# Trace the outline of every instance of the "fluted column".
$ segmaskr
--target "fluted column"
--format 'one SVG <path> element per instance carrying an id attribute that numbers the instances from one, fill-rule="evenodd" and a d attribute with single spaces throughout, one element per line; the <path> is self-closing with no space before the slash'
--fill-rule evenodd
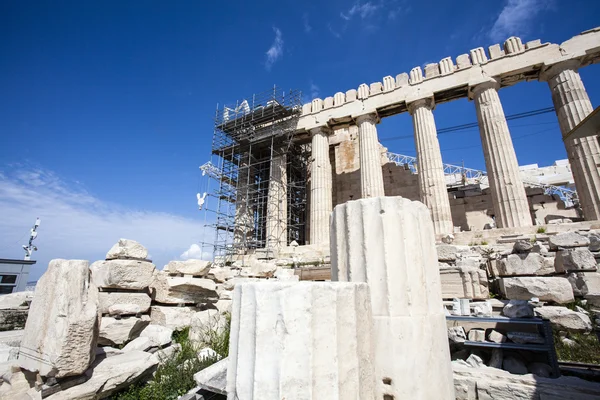
<path id="1" fill-rule="evenodd" d="M 374 114 L 368 114 L 357 117 L 356 121 L 359 128 L 359 156 L 361 184 L 361 194 L 362 198 L 376 197 L 385 196 L 381 163 L 381 157 L 376 125 L 378 117 Z"/>
<path id="2" fill-rule="evenodd" d="M 332 174 L 329 153 L 329 144 L 326 131 L 322 128 L 311 129 L 312 139 L 311 156 L 312 160 L 311 167 L 310 223 L 310 244 L 327 244 L 329 241 L 329 219 L 332 208 Z"/>
<path id="3" fill-rule="evenodd" d="M 332 281 L 367 282 L 370 289 L 373 314 L 377 399 L 455 400 L 445 317 L 443 309 L 441 287 L 434 232 L 429 211 L 422 203 L 399 197 L 379 197 L 346 202 L 335 207 L 331 220 L 331 249 Z"/>
<path id="4" fill-rule="evenodd" d="M 524 186 L 519 174 L 519 168 L 517 159 L 503 109 L 497 90 L 499 85 L 495 80 L 476 85 L 472 90 L 476 108 L 487 171 L 492 197 L 497 227 L 502 228 L 532 226 L 532 220 Z"/>
<path id="5" fill-rule="evenodd" d="M 253 221 L 251 208 L 248 203 L 249 197 L 248 197 L 250 182 L 250 167 L 247 165 L 240 165 L 238 169 L 238 178 L 236 188 L 236 210 L 235 219 L 234 242 L 235 247 L 242 255 L 247 250 L 252 228 Z"/>
<path id="6" fill-rule="evenodd" d="M 267 219 L 266 223 L 267 245 L 268 248 L 278 248 L 287 245 L 287 157 L 285 153 L 274 155 L 271 161 L 269 186 L 267 204 Z"/>
<path id="7" fill-rule="evenodd" d="M 409 110 L 413 119 L 415 140 L 417 153 L 419 192 L 421 201 L 427 206 L 431 214 L 436 234 L 453 233 L 453 225 L 450 205 L 446 185 L 441 152 L 437 136 L 436 126 L 432 110 L 434 106 L 433 98 L 419 100 L 409 105 Z"/>
<path id="8" fill-rule="evenodd" d="M 592 112 L 593 108 L 580 76 L 575 62 L 565 62 L 552 67 L 542 75 L 542 79 L 547 80 L 552 93 L 552 98 L 563 137 L 567 134 Z M 586 220 L 600 220 L 600 145 L 596 136 L 573 139 L 568 139 L 564 142 L 571 167 L 581 207 Z"/>
<path id="9" fill-rule="evenodd" d="M 238 283 L 234 289 L 231 319 L 229 358 L 227 370 L 227 399 L 232 400 L 381 400 L 375 397 L 370 295 L 368 286 L 364 283 L 303 282 L 291 283 L 286 282 L 258 283 Z"/>

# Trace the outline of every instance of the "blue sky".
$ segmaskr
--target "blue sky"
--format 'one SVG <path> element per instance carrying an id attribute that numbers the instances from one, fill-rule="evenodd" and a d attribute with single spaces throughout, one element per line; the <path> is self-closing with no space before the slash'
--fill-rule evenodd
<path id="1" fill-rule="evenodd" d="M 395 0 L 304 2 L 278 1 L 245 2 L 153 1 L 7 1 L 0 2 L 0 235 L 0 257 L 21 257 L 25 235 L 37 216 L 42 217 L 33 279 L 39 276 L 51 258 L 99 259 L 120 236 L 138 240 L 148 247 L 159 267 L 180 256 L 202 237 L 204 215 L 196 209 L 195 193 L 206 188 L 197 167 L 210 158 L 212 119 L 217 103 L 230 103 L 273 86 L 303 90 L 307 102 L 314 96 L 324 97 L 407 71 L 416 66 L 467 53 L 471 48 L 499 43 L 511 35 L 557 43 L 600 24 L 600 2 L 577 0 L 440 1 L 414 2 Z M 520 164 L 548 165 L 566 155 L 554 113 L 509 123 Z M 445 162 L 485 169 L 477 128 L 439 136 Z M 546 83 L 528 82 L 500 91 L 506 115 L 552 106 L 549 90 Z M 379 126 L 379 137 L 391 152 L 415 155 L 413 139 L 385 141 L 385 138 L 412 134 L 412 121 L 407 114 L 385 119 Z M 438 128 L 476 121 L 474 105 L 465 99 L 441 105 L 434 111 Z M 591 66 L 580 71 L 594 107 L 600 100 L 600 66 Z"/>

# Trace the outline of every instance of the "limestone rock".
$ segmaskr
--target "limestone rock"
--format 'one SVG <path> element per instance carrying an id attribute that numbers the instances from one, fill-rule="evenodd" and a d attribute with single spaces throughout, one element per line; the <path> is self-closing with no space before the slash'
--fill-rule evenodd
<path id="1" fill-rule="evenodd" d="M 488 335 L 488 341 L 496 343 L 502 343 L 506 342 L 507 338 L 506 336 L 499 332 L 495 330 L 491 330 Z"/>
<path id="2" fill-rule="evenodd" d="M 518 332 L 507 332 L 507 336 L 512 342 L 520 344 L 545 344 L 545 338 L 538 333 Z"/>
<path id="3" fill-rule="evenodd" d="M 216 291 L 216 286 L 215 282 L 209 279 L 200 278 L 178 277 L 171 277 L 166 273 L 162 271 L 155 272 L 154 278 L 150 286 L 153 299 L 157 302 L 165 304 L 178 304 L 201 303 L 211 299 L 217 299 L 218 295 Z"/>
<path id="4" fill-rule="evenodd" d="M 250 277 L 265 278 L 269 278 L 273 277 L 277 269 L 276 263 L 250 259 L 248 267 L 242 268 L 241 272 L 241 276 Z"/>
<path id="5" fill-rule="evenodd" d="M 556 235 L 549 236 L 549 242 L 550 250 L 556 250 L 559 248 L 565 248 L 584 247 L 589 245 L 590 241 L 587 237 L 583 236 L 576 232 L 566 232 L 564 233 L 560 233 Z"/>
<path id="6" fill-rule="evenodd" d="M 591 234 L 587 237 L 590 241 L 589 250 L 593 252 L 597 252 L 600 251 L 600 235 L 598 234 Z"/>
<path id="7" fill-rule="evenodd" d="M 574 301 L 573 291 L 569 282 L 566 278 L 556 277 L 515 277 L 511 278 L 500 278 L 500 288 L 505 297 L 512 300 L 529 300 L 534 297 L 538 298 L 542 301 L 546 301 L 558 303 L 568 303 Z"/>
<path id="8" fill-rule="evenodd" d="M 372 321 L 369 287 L 364 283 L 318 282 L 275 283 L 249 283 L 236 286 L 232 316 L 229 361 L 227 369 L 227 393 L 229 397 L 247 400 L 272 399 L 306 399 L 320 397 L 331 399 L 375 399 L 375 380 L 371 336 L 371 324 L 363 321 Z"/>
<path id="9" fill-rule="evenodd" d="M 438 261 L 455 261 L 457 258 L 457 254 L 458 252 L 456 246 L 444 244 L 442 245 L 437 245 L 436 247 L 437 251 Z"/>
<path id="10" fill-rule="evenodd" d="M 477 368 L 484 367 L 485 365 L 483 361 L 480 357 L 475 354 L 471 354 L 467 359 L 466 362 L 472 367 Z"/>
<path id="11" fill-rule="evenodd" d="M 565 330 L 573 332 L 591 332 L 592 326 L 590 318 L 585 314 L 573 311 L 565 307 L 549 306 L 543 306 L 545 307 L 536 308 L 535 312 L 539 316 L 546 319 L 549 319 L 554 326 L 562 330 Z"/>
<path id="12" fill-rule="evenodd" d="M 92 279 L 95 285 L 100 288 L 141 290 L 147 288 L 152 281 L 153 274 L 155 270 L 155 265 L 147 261 L 129 260 L 112 260 L 108 261 L 96 261 L 91 265 Z"/>
<path id="13" fill-rule="evenodd" d="M 38 371 L 43 376 L 65 377 L 83 373 L 94 360 L 99 327 L 98 290 L 90 280 L 89 261 L 56 259 L 50 262 L 47 270 L 37 283 L 35 295 L 31 305 L 20 350 L 19 363 L 21 367 L 30 371 Z"/>
<path id="14" fill-rule="evenodd" d="M 457 326 L 459 327 L 452 327 L 448 328 L 448 338 L 451 343 L 464 343 L 467 338 L 466 335 L 464 328 L 461 326 Z"/>
<path id="15" fill-rule="evenodd" d="M 146 337 L 150 339 L 153 345 L 159 347 L 163 347 L 169 344 L 172 340 L 173 330 L 167 327 L 153 324 L 150 324 L 144 328 L 144 330 L 140 333 L 139 337 Z"/>
<path id="16" fill-rule="evenodd" d="M 573 272 L 568 275 L 568 279 L 573 289 L 575 297 L 583 297 L 593 306 L 600 307 L 600 273 L 596 272 Z"/>
<path id="17" fill-rule="evenodd" d="M 202 388 L 211 392 L 223 395 L 227 395 L 227 370 L 229 363 L 229 358 L 224 358 L 216 363 L 196 373 L 194 377 L 195 382 Z"/>
<path id="18" fill-rule="evenodd" d="M 505 316 L 511 318 L 524 318 L 533 317 L 534 315 L 533 307 L 529 303 L 528 301 L 524 300 L 510 300 L 508 304 L 503 308 L 502 313 Z"/>
<path id="19" fill-rule="evenodd" d="M 519 358 L 513 355 L 504 357 L 503 362 L 503 369 L 511 373 L 512 374 L 516 374 L 520 375 L 527 374 L 528 372 L 527 368 L 524 362 Z"/>
<path id="20" fill-rule="evenodd" d="M 17 360 L 19 352 L 19 348 L 10 346 L 3 343 L 0 343 L 0 363 L 3 363 L 8 361 Z"/>
<path id="21" fill-rule="evenodd" d="M 101 314 L 122 315 L 129 314 L 144 313 L 149 310 L 151 301 L 150 297 L 144 293 L 111 292 L 99 292 L 99 306 Z"/>
<path id="22" fill-rule="evenodd" d="M 191 326 L 191 317 L 197 310 L 193 307 L 178 307 L 156 306 L 152 306 L 150 311 L 151 323 L 154 324 L 164 326 L 176 331 L 182 330 L 187 327 Z"/>
<path id="23" fill-rule="evenodd" d="M 154 346 L 152 340 L 148 337 L 138 337 L 130 342 L 122 348 L 122 352 L 139 351 L 146 351 Z"/>
<path id="24" fill-rule="evenodd" d="M 157 364 L 156 356 L 145 352 L 133 350 L 113 357 L 98 360 L 90 370 L 86 371 L 86 374 L 89 378 L 86 382 L 57 393 L 45 398 L 48 400 L 77 400 L 100 399 L 108 397 L 113 393 L 133 384 L 142 378 L 149 375 Z"/>
<path id="25" fill-rule="evenodd" d="M 442 289 L 442 298 L 447 299 L 458 298 L 481 299 L 485 299 L 489 298 L 489 292 L 487 275 L 485 270 L 474 268 L 465 267 L 459 268 L 455 267 L 451 267 L 439 271 Z"/>
<path id="26" fill-rule="evenodd" d="M 2 295 L 0 295 L 0 310 L 11 309 L 22 307 L 28 307 L 30 302 L 32 301 L 34 292 L 30 291 L 22 291 L 24 292 L 19 292 Z"/>
<path id="27" fill-rule="evenodd" d="M 547 263 L 545 257 L 537 253 L 532 252 L 525 254 L 513 254 L 509 255 L 505 258 L 492 263 L 492 270 L 496 276 L 530 275 L 546 275 L 554 273 L 554 265 Z"/>
<path id="28" fill-rule="evenodd" d="M 524 239 L 519 239 L 514 243 L 513 247 L 513 251 L 517 253 L 523 253 L 531 251 L 533 248 L 533 244 L 531 241 Z"/>
<path id="29" fill-rule="evenodd" d="M 237 271 L 231 268 L 227 267 L 222 267 L 214 266 L 210 268 L 207 277 L 219 283 L 222 283 L 237 276 Z"/>
<path id="30" fill-rule="evenodd" d="M 121 259 L 147 259 L 148 255 L 148 252 L 146 248 L 137 242 L 133 240 L 124 239 L 120 239 L 108 252 L 106 255 L 106 260 Z"/>
<path id="31" fill-rule="evenodd" d="M 178 274 L 198 276 L 204 276 L 209 270 L 211 266 L 211 262 L 202 260 L 194 259 L 189 259 L 184 261 L 171 261 L 165 266 L 163 270 L 171 274 Z"/>
<path id="32" fill-rule="evenodd" d="M 98 343 L 102 345 L 121 345 L 138 337 L 140 333 L 150 322 L 150 317 L 143 315 L 140 318 L 136 317 L 129 317 L 118 319 L 111 317 L 102 317 L 100 325 L 100 333 Z"/>
<path id="33" fill-rule="evenodd" d="M 6 309 L 0 310 L 0 332 L 17 330 L 21 330 L 25 328 L 26 323 L 29 312 L 28 307 L 21 307 L 13 309 Z"/>
<path id="34" fill-rule="evenodd" d="M 522 400 L 529 399 L 544 400 L 591 400 L 600 397 L 600 384 L 573 377 L 563 376 L 556 379 L 549 379 L 529 374 L 523 375 L 515 375 L 503 370 L 492 368 L 474 368 L 453 362 L 452 367 L 454 371 L 454 381 L 456 396 L 456 400 Z"/>
<path id="35" fill-rule="evenodd" d="M 468 337 L 469 341 L 484 342 L 485 340 L 485 330 L 476 328 L 474 328 L 469 330 Z"/>
<path id="36" fill-rule="evenodd" d="M 258 278 L 251 278 L 235 277 L 228 280 L 222 284 L 222 288 L 229 291 L 233 290 L 236 284 L 243 283 L 254 282 L 258 282 L 261 280 Z"/>
<path id="37" fill-rule="evenodd" d="M 503 353 L 502 349 L 498 348 L 493 348 L 489 363 L 489 367 L 501 369 L 502 368 L 503 358 Z"/>
<path id="38" fill-rule="evenodd" d="M 576 270 L 589 271 L 595 271 L 597 268 L 597 264 L 594 255 L 586 248 L 575 248 L 571 249 L 558 250 L 555 261 L 555 268 L 557 273 L 576 271 Z"/>

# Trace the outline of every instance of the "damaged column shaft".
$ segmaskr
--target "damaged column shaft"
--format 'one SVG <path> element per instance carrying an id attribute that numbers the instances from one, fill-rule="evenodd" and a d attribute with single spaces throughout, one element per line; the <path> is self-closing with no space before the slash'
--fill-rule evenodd
<path id="1" fill-rule="evenodd" d="M 367 114 L 355 118 L 359 129 L 359 154 L 361 185 L 361 197 L 365 198 L 385 196 L 381 163 L 381 157 L 376 125 L 378 117 L 374 114 Z"/>
<path id="2" fill-rule="evenodd" d="M 419 196 L 421 200 L 430 210 L 436 234 L 453 233 L 453 225 L 449 199 L 447 191 L 441 152 L 437 136 L 437 132 L 434 117 L 432 112 L 434 105 L 432 98 L 418 100 L 408 106 L 413 119 L 415 140 L 417 152 L 418 168 Z"/>
<path id="3" fill-rule="evenodd" d="M 541 76 L 547 80 L 551 90 L 554 105 L 563 137 L 567 134 L 592 112 L 593 108 L 577 69 L 577 62 L 566 62 L 553 66 Z M 597 136 L 581 138 L 565 140 L 565 145 L 580 203 L 586 220 L 600 220 L 600 146 Z"/>
<path id="4" fill-rule="evenodd" d="M 278 248 L 287 245 L 287 154 L 281 153 L 271 159 L 269 186 L 267 204 L 267 219 L 266 224 L 267 244 L 267 248 Z"/>
<path id="5" fill-rule="evenodd" d="M 518 162 L 500 99 L 497 91 L 499 83 L 493 80 L 476 85 L 472 90 L 476 108 L 487 171 L 495 214 L 497 227 L 504 228 L 532 226 L 532 220 L 524 186 L 519 174 Z"/>
<path id="6" fill-rule="evenodd" d="M 311 188 L 310 197 L 310 244 L 325 244 L 329 242 L 329 219 L 332 208 L 332 173 L 329 155 L 329 146 L 327 134 L 323 127 L 311 130 L 312 140 Z"/>

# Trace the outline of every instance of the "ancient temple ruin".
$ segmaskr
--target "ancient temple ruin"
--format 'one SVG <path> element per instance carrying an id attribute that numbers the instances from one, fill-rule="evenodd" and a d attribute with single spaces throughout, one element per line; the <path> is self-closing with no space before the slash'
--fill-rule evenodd
<path id="1" fill-rule="evenodd" d="M 421 67 L 382 80 L 301 105 L 301 94 L 296 91 L 284 92 L 276 88 L 217 110 L 212 151 L 218 161 L 206 164 L 201 168 L 219 180 L 218 188 L 213 194 L 219 203 L 213 208 L 216 233 L 215 256 L 230 256 L 266 252 L 268 258 L 290 243 L 326 247 L 329 240 L 329 215 L 335 205 L 360 198 L 397 195 L 422 202 L 429 208 L 437 235 L 484 228 L 520 228 L 542 223 L 545 215 L 552 212 L 563 218 L 600 219 L 600 144 L 595 136 L 564 140 L 577 193 L 559 182 L 558 186 L 529 184 L 520 172 L 507 121 L 498 93 L 499 89 L 532 80 L 548 82 L 563 138 L 593 110 L 577 69 L 599 61 L 600 28 L 594 28 L 559 44 L 545 43 L 535 40 L 523 44 L 519 37 L 510 37 L 501 45 L 472 49 L 469 53 Z M 487 189 L 480 193 L 488 197 L 469 202 L 463 199 L 468 187 L 448 189 L 446 171 L 437 137 L 434 107 L 459 98 L 467 98 L 474 102 L 485 157 Z M 381 120 L 407 111 L 413 119 L 418 169 L 397 163 L 397 155 L 387 153 L 378 140 L 377 125 Z M 482 210 L 484 220 L 469 220 L 468 210 Z M 537 216 L 536 205 L 552 204 L 554 208 Z M 467 169 L 456 171 L 465 178 Z"/>

